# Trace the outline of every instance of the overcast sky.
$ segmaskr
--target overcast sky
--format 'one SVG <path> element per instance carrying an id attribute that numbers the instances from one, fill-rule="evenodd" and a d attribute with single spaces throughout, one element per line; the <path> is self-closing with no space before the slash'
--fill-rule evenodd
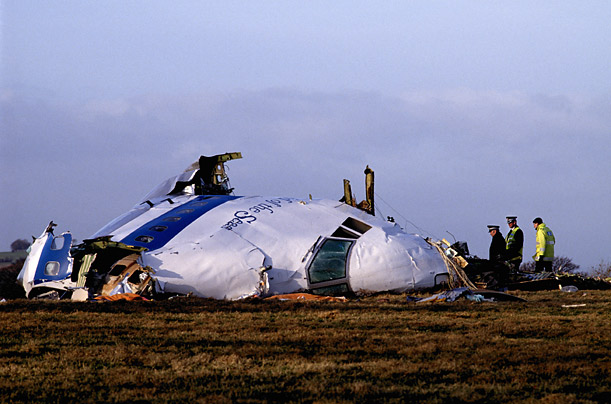
<path id="1" fill-rule="evenodd" d="M 611 2 L 607 1 L 229 1 L 48 1 L 0 0 L 0 251 L 9 250 L 12 240 L 40 235 L 51 219 L 80 241 L 132 206 L 155 185 L 180 172 L 201 156 L 240 150 L 245 158 L 228 163 L 231 182 L 237 193 L 338 199 L 343 195 L 342 179 L 350 179 L 358 201 L 364 198 L 364 169 L 367 164 L 375 171 L 377 202 L 383 216 L 392 215 L 408 231 L 436 238 L 467 240 L 472 254 L 487 258 L 490 239 L 485 225 L 498 224 L 506 235 L 505 215 L 516 215 L 525 235 L 525 258 L 534 255 L 535 234 L 531 220 L 540 215 L 556 234 L 556 254 L 569 257 L 584 270 L 611 258 Z"/>

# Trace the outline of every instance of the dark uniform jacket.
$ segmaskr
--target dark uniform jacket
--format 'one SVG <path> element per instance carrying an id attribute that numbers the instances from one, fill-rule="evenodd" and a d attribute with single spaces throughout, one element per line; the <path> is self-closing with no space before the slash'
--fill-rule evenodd
<path id="1" fill-rule="evenodd" d="M 499 261 L 503 261 L 505 258 L 506 249 L 506 245 L 505 240 L 498 230 L 497 232 L 492 238 L 489 250 L 489 260 L 497 262 Z"/>

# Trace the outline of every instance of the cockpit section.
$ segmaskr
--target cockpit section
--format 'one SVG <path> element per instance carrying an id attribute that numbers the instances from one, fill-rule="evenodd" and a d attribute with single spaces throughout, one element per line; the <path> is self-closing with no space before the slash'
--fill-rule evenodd
<path id="1" fill-rule="evenodd" d="M 312 258 L 307 267 L 307 274 L 309 287 L 312 293 L 326 295 L 340 295 L 348 293 L 352 291 L 349 285 L 348 278 L 348 271 L 350 259 L 350 253 L 357 239 L 372 228 L 371 226 L 363 222 L 352 217 L 348 217 L 330 236 L 323 239 L 318 245 Z"/>

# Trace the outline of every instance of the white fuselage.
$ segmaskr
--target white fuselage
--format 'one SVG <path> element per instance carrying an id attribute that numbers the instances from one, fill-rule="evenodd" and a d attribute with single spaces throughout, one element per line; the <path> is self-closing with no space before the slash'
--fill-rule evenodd
<path id="1" fill-rule="evenodd" d="M 112 236 L 112 240 L 148 248 L 142 255 L 142 264 L 153 268 L 158 285 L 166 293 L 192 293 L 198 296 L 225 299 L 232 299 L 259 294 L 280 294 L 306 290 L 321 293 L 404 291 L 432 287 L 447 279 L 447 270 L 440 254 L 420 236 L 406 233 L 396 224 L 384 221 L 346 204 L 329 200 L 302 200 L 293 198 L 256 196 L 244 197 L 200 195 L 171 195 L 151 199 L 105 226 L 92 237 Z"/>

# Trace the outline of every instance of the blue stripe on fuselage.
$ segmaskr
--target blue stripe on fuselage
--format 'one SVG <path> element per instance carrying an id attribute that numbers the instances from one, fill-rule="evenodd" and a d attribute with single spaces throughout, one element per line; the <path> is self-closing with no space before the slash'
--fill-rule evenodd
<path id="1" fill-rule="evenodd" d="M 227 195 L 211 196 L 200 196 L 165 213 L 150 221 L 134 231 L 119 242 L 130 245 L 144 247 L 151 251 L 162 247 L 166 244 L 187 226 L 212 209 L 228 201 L 239 198 L 239 196 L 231 196 Z"/>

